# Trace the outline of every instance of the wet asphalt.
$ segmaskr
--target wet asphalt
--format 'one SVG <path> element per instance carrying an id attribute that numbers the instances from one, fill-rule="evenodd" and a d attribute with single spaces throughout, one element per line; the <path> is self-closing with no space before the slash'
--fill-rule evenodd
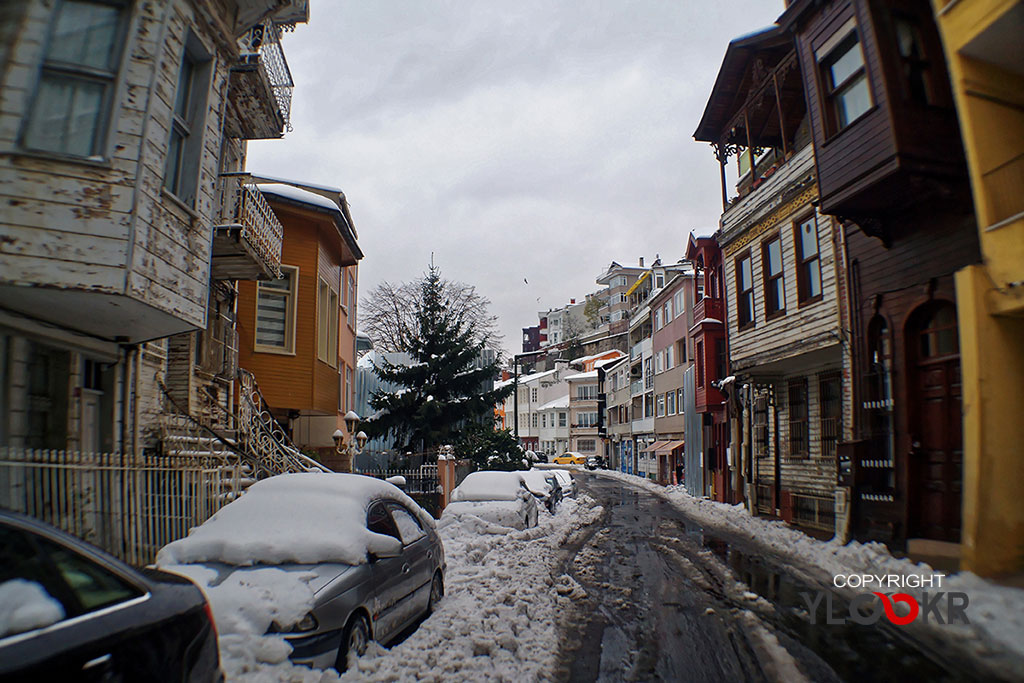
<path id="1" fill-rule="evenodd" d="M 960 652 L 888 624 L 811 624 L 806 602 L 799 593 L 826 591 L 828 578 L 794 566 L 749 539 L 708 532 L 659 497 L 614 480 L 582 472 L 575 476 L 583 490 L 605 508 L 603 519 L 580 532 L 564 547 L 562 570 L 578 584 L 565 592 L 560 620 L 560 669 L 554 674 L 557 681 L 959 681 L 1014 679 Z M 835 595 L 835 613 L 848 613 L 849 605 Z"/>

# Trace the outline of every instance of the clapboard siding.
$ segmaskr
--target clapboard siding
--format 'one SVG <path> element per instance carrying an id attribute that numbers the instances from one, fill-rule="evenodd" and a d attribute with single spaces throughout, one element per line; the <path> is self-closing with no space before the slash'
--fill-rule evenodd
<path id="1" fill-rule="evenodd" d="M 0 53 L 5 62 L 0 93 L 0 203 L 4 208 L 2 224 L 4 269 L 0 283 L 95 291 L 126 296 L 179 319 L 183 328 L 204 325 L 209 283 L 212 228 L 218 211 L 216 191 L 220 160 L 223 103 L 234 53 L 222 36 L 216 36 L 212 17 L 227 13 L 226 7 L 180 0 L 131 4 L 123 59 L 114 89 L 115 103 L 110 114 L 112 124 L 102 160 L 84 162 L 22 151 L 18 139 L 37 82 L 54 3 L 36 0 L 6 3 L 0 14 L 5 30 L 17 38 Z M 195 207 L 183 208 L 162 187 L 177 77 L 185 40 L 191 32 L 212 56 L 205 119 L 194 133 L 202 136 Z"/>

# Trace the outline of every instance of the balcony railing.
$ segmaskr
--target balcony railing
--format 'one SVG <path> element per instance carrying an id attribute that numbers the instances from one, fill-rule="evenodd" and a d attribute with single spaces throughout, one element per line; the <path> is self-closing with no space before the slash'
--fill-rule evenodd
<path id="1" fill-rule="evenodd" d="M 288 131 L 292 130 L 290 122 L 290 109 L 294 84 L 280 41 L 281 37 L 281 27 L 272 21 L 255 26 L 249 30 L 240 42 L 242 62 L 257 62 L 269 81 L 275 99 Z"/>
<path id="2" fill-rule="evenodd" d="M 214 273 L 215 277 L 232 277 L 236 279 L 258 279 L 260 270 L 266 277 L 279 278 L 280 273 L 283 226 L 263 196 L 252 182 L 251 174 L 246 173 L 221 173 L 221 200 L 222 214 L 214 249 L 214 269 L 218 268 L 218 257 L 223 263 L 221 267 L 223 274 Z M 256 267 L 257 277 L 245 276 L 246 268 Z M 237 243 L 243 250 L 231 249 Z"/>
<path id="3" fill-rule="evenodd" d="M 702 298 L 696 302 L 694 309 L 694 316 L 693 320 L 694 326 L 707 319 L 717 320 L 724 323 L 724 307 L 722 299 L 706 298 Z"/>

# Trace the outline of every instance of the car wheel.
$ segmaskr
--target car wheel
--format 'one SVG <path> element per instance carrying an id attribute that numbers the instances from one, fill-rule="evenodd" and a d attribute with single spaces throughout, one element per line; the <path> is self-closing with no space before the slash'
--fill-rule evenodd
<path id="1" fill-rule="evenodd" d="M 356 614 L 351 617 L 348 624 L 345 628 L 335 667 L 340 672 L 347 670 L 349 653 L 353 653 L 357 656 L 361 656 L 365 651 L 370 640 L 370 628 L 369 623 L 363 614 Z"/>
<path id="2" fill-rule="evenodd" d="M 439 571 L 434 574 L 431 586 L 427 611 L 427 615 L 432 614 L 436 604 L 444 597 L 444 586 L 442 577 Z"/>

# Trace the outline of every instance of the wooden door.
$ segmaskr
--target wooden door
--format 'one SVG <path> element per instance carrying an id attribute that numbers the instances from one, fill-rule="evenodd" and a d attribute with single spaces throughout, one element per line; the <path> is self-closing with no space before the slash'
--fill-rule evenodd
<path id="1" fill-rule="evenodd" d="M 948 303 L 941 303 L 912 315 L 907 342 L 912 352 L 911 405 L 909 431 L 911 442 L 909 475 L 910 511 L 910 535 L 919 537 L 954 542 L 960 542 L 963 469 L 962 447 L 961 380 L 955 309 Z"/>

